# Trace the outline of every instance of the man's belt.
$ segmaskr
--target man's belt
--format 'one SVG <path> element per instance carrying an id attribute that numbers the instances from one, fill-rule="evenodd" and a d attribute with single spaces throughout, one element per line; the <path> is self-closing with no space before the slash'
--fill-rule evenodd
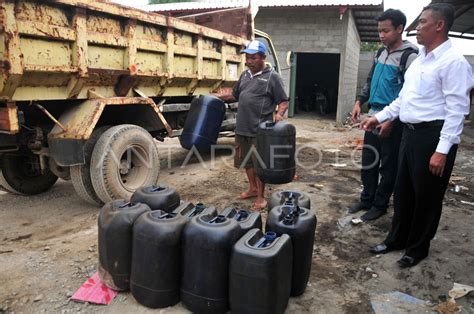
<path id="1" fill-rule="evenodd" d="M 417 130 L 432 127 L 438 127 L 443 126 L 444 122 L 444 120 L 434 120 L 432 121 L 423 122 L 417 123 L 404 123 L 404 124 L 408 129 L 413 130 Z"/>

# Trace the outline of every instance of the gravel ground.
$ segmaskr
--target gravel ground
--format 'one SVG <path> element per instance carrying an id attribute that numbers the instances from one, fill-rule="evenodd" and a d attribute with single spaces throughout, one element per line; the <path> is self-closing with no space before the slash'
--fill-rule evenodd
<path id="1" fill-rule="evenodd" d="M 396 252 L 378 256 L 369 255 L 367 246 L 379 243 L 389 229 L 393 210 L 373 223 L 353 225 L 349 222 L 355 215 L 348 215 L 347 208 L 359 195 L 361 187 L 359 169 L 360 151 L 357 147 L 362 137 L 361 130 L 335 127 L 329 120 L 302 117 L 289 121 L 297 126 L 298 159 L 301 165 L 297 170 L 298 180 L 283 186 L 268 186 L 267 195 L 276 190 L 289 188 L 303 191 L 309 194 L 318 219 L 311 275 L 306 292 L 301 297 L 291 298 L 287 309 L 287 313 L 363 313 L 371 311 L 370 299 L 373 295 L 395 291 L 400 291 L 426 301 L 431 306 L 444 301 L 454 282 L 474 285 L 473 225 L 474 221 L 474 180 L 473 139 L 467 136 L 459 150 L 452 181 L 461 188 L 450 185 L 445 201 L 441 222 L 429 257 L 411 269 L 402 270 L 395 264 L 403 252 Z M 74 302 L 68 299 L 97 268 L 97 220 L 98 208 L 89 205 L 77 197 L 70 182 L 60 181 L 49 191 L 37 196 L 23 197 L 0 192 L 0 225 L 0 312 L 43 312 L 66 313 L 71 312 L 144 313 L 153 311 L 138 304 L 129 293 L 120 293 L 108 307 Z M 187 151 L 180 148 L 176 139 L 168 139 L 159 146 L 162 162 L 160 182 L 177 188 L 183 199 L 195 202 L 199 201 L 214 205 L 221 210 L 231 205 L 250 208 L 251 201 L 240 201 L 235 198 L 246 186 L 245 175 L 232 167 L 232 158 L 225 152 L 219 152 L 214 163 L 208 155 L 202 155 L 203 163 L 194 157 L 187 159 Z M 474 293 L 457 300 L 463 313 L 474 313 Z M 171 308 L 163 309 L 162 313 L 179 313 L 187 311 L 179 304 Z M 234 138 L 221 138 L 219 143 L 232 145 Z"/>

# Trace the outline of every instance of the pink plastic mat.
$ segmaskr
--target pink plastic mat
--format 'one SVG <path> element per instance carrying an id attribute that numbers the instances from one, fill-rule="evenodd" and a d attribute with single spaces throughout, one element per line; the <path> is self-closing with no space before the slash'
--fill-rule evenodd
<path id="1" fill-rule="evenodd" d="M 107 305 L 114 299 L 118 292 L 107 287 L 101 282 L 99 276 L 97 271 L 93 276 L 86 281 L 74 294 L 70 299 L 76 301 L 88 302 L 96 304 L 103 304 Z"/>

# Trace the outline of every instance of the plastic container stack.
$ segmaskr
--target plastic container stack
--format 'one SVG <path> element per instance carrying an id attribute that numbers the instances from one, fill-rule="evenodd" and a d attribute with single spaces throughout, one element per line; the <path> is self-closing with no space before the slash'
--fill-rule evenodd
<path id="1" fill-rule="evenodd" d="M 142 188 L 133 195 L 132 200 L 140 200 L 148 204 L 119 200 L 108 203 L 101 209 L 98 220 L 99 230 L 99 276 L 106 285 L 115 290 L 130 290 L 138 303 L 151 308 L 162 308 L 172 306 L 181 301 L 191 311 L 197 313 L 226 313 L 229 309 L 234 313 L 284 313 L 290 296 L 298 296 L 304 292 L 310 275 L 315 230 L 317 221 L 314 212 L 304 206 L 310 206 L 310 200 L 304 193 L 293 191 L 275 192 L 269 202 L 273 208 L 269 211 L 265 228 L 267 233 L 262 233 L 262 218 L 260 213 L 229 207 L 219 214 L 214 207 L 183 202 L 178 207 L 179 195 L 174 188 L 153 186 Z"/>

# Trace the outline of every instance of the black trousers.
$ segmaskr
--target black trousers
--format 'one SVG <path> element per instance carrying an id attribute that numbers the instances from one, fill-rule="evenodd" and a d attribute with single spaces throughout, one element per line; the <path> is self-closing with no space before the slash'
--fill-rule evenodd
<path id="1" fill-rule="evenodd" d="M 362 152 L 362 164 L 361 177 L 363 185 L 363 190 L 361 194 L 361 202 L 368 207 L 374 206 L 376 208 L 383 211 L 387 210 L 389 201 L 393 191 L 396 178 L 400 143 L 403 129 L 401 122 L 397 119 L 394 123 L 391 133 L 387 138 L 381 138 L 377 135 L 370 132 L 365 132 L 364 139 L 364 146 Z"/>
<path id="2" fill-rule="evenodd" d="M 443 176 L 439 177 L 432 175 L 429 169 L 429 162 L 437 147 L 442 126 L 412 130 L 404 126 L 400 150 L 398 173 L 394 193 L 394 213 L 391 230 L 384 242 L 388 246 L 399 249 L 406 249 L 406 255 L 416 258 L 423 258 L 428 255 L 430 243 L 437 231 L 442 209 L 442 202 L 454 164 L 457 149 L 457 145 L 453 146 L 448 154 Z"/>

